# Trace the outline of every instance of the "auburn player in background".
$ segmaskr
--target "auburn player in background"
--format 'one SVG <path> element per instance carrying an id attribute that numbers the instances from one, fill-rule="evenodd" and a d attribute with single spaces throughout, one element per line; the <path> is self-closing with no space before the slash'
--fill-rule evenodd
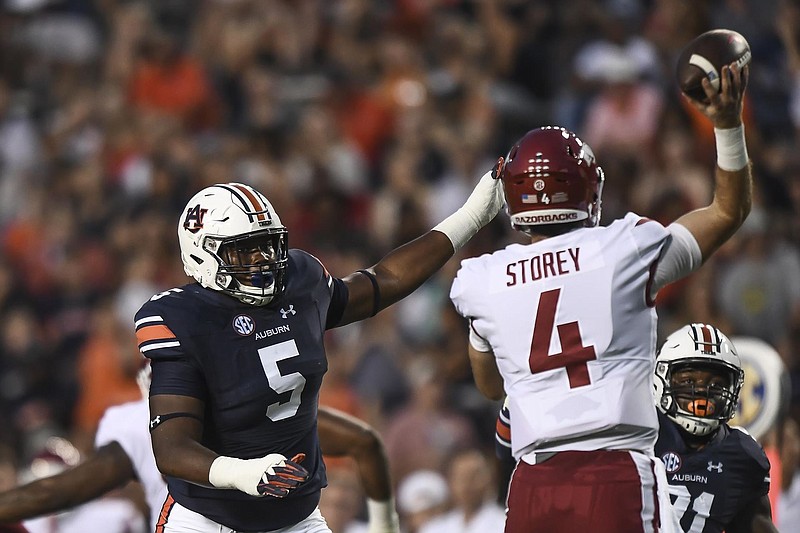
<path id="1" fill-rule="evenodd" d="M 56 475 L 31 482 L 0 494 L 0 532 L 4 531 L 2 523 L 24 520 L 70 509 L 99 497 L 132 481 L 140 482 L 150 513 L 150 531 L 156 531 L 160 511 L 167 495 L 166 483 L 156 466 L 148 433 L 149 411 L 146 391 L 149 387 L 149 365 L 138 376 L 145 395 L 142 400 L 108 408 L 101 420 L 95 437 L 95 452 L 79 464 Z M 399 533 L 399 521 L 393 506 L 393 491 L 385 449 L 377 432 L 364 422 L 331 408 L 320 407 L 318 419 L 318 431 L 323 454 L 329 456 L 349 456 L 355 462 L 364 491 L 368 499 L 368 533 Z"/>
<path id="2" fill-rule="evenodd" d="M 326 479 L 317 433 L 318 394 L 327 365 L 323 340 L 325 330 L 369 317 L 414 291 L 498 212 L 503 202 L 499 182 L 487 171 L 463 207 L 422 236 L 390 252 L 375 265 L 340 279 L 330 275 L 318 260 L 302 250 L 288 248 L 288 231 L 265 196 L 247 185 L 235 183 L 212 185 L 190 199 L 177 224 L 183 269 L 197 282 L 167 291 L 146 302 L 134 317 L 139 349 L 152 363 L 152 382 L 150 390 L 151 440 L 158 468 L 167 478 L 169 495 L 161 511 L 160 531 L 165 533 L 192 532 L 270 531 L 280 529 L 282 533 L 330 532 L 317 507 Z"/>
<path id="3" fill-rule="evenodd" d="M 656 360 L 654 396 L 658 411 L 660 430 L 654 451 L 665 465 L 672 501 L 683 531 L 710 533 L 769 533 L 778 531 L 772 523 L 769 495 L 770 481 L 770 463 L 761 445 L 746 431 L 726 424 L 735 414 L 744 377 L 740 358 L 731 340 L 714 326 L 703 324 L 690 324 L 671 334 L 664 342 Z"/>
<path id="4" fill-rule="evenodd" d="M 652 400 L 652 376 L 656 353 L 657 318 L 654 303 L 658 289 L 694 271 L 738 229 L 750 211 L 752 180 L 741 119 L 747 72 L 732 64 L 722 69 L 722 88 L 718 94 L 704 78 L 703 86 L 709 102 L 691 101 L 714 125 L 718 150 L 714 197 L 709 206 L 685 214 L 667 227 L 631 212 L 606 227 L 599 226 L 604 175 L 590 148 L 573 133 L 554 126 L 529 131 L 510 150 L 499 172 L 512 227 L 530 236 L 530 244 L 514 244 L 490 254 L 464 260 L 449 293 L 457 311 L 470 322 L 469 356 L 478 388 L 492 400 L 506 396 L 514 425 L 511 441 L 517 465 L 509 487 L 506 533 L 590 531 L 600 533 L 671 531 L 679 527 L 670 512 L 664 466 L 653 454 L 659 423 Z"/>
<path id="5" fill-rule="evenodd" d="M 734 416 L 744 376 L 739 356 L 732 342 L 713 325 L 690 323 L 672 334 L 664 342 L 657 358 L 654 380 L 654 399 L 658 410 L 659 434 L 654 451 L 665 465 L 673 509 L 680 522 L 681 530 L 687 533 L 777 533 L 772 520 L 768 494 L 770 486 L 770 464 L 764 450 L 754 438 L 741 428 L 729 426 L 727 422 Z M 513 464 L 510 439 L 511 427 L 508 408 L 505 404 L 497 419 L 496 450 L 502 465 Z"/>

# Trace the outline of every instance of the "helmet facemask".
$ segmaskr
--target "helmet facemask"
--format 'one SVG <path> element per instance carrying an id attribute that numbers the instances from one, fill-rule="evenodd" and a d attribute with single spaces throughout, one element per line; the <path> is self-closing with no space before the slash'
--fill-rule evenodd
<path id="1" fill-rule="evenodd" d="M 684 430 L 693 435 L 702 436 L 711 433 L 722 423 L 728 421 L 735 414 L 741 382 L 739 376 L 742 371 L 722 362 L 714 363 L 687 360 L 677 363 L 668 364 L 667 377 L 661 402 L 666 403 L 665 413 L 677 422 Z M 699 383 L 694 379 L 698 373 L 714 375 L 704 383 Z"/>
<path id="2" fill-rule="evenodd" d="M 285 274 L 288 261 L 287 230 L 278 229 L 231 237 L 223 239 L 208 236 L 202 246 L 219 260 L 215 281 L 220 290 L 248 304 L 255 305 L 265 305 L 282 293 L 285 287 Z"/>

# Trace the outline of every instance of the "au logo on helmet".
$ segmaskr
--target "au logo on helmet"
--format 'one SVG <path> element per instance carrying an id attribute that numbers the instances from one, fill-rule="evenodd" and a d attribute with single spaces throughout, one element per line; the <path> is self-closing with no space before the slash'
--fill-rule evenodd
<path id="1" fill-rule="evenodd" d="M 192 233 L 196 233 L 203 228 L 203 219 L 208 210 L 209 209 L 201 208 L 200 204 L 197 205 L 188 209 L 183 224 L 184 229 Z"/>

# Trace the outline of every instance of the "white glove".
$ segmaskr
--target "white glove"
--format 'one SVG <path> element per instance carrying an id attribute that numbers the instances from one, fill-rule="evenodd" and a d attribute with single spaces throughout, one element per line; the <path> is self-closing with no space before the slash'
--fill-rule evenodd
<path id="1" fill-rule="evenodd" d="M 399 522 L 399 518 L 395 508 L 394 499 L 390 498 L 389 500 L 381 501 L 367 499 L 368 520 L 369 518 L 367 533 L 400 533 Z"/>
<path id="2" fill-rule="evenodd" d="M 301 453 L 289 460 L 281 454 L 270 454 L 264 457 L 255 459 L 241 459 L 223 456 L 216 457 L 209 470 L 209 483 L 217 488 L 236 489 L 254 496 L 271 496 L 279 498 L 285 497 L 292 490 L 307 480 L 309 475 L 308 471 L 299 464 L 305 456 Z"/>
<path id="3" fill-rule="evenodd" d="M 455 251 L 459 249 L 484 226 L 494 218 L 503 205 L 504 200 L 501 181 L 497 176 L 495 168 L 483 175 L 463 206 L 432 229 L 444 233 L 450 240 Z M 498 168 L 502 163 L 498 161 Z"/>

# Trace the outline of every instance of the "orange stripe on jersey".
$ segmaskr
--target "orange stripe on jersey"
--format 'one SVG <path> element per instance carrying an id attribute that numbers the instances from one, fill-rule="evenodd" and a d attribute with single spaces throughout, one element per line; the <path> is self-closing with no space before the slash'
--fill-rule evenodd
<path id="1" fill-rule="evenodd" d="M 176 338 L 176 335 L 165 325 L 153 325 L 143 327 L 136 331 L 137 343 L 140 345 L 148 341 L 170 339 Z"/>
<path id="2" fill-rule="evenodd" d="M 245 195 L 252 204 L 254 208 L 257 213 L 258 220 L 265 220 L 265 216 L 263 212 L 264 208 L 261 204 L 258 199 L 250 190 L 245 187 L 235 184 L 231 184 L 237 189 Z"/>
<path id="3" fill-rule="evenodd" d="M 502 422 L 502 420 L 498 419 L 496 425 L 496 431 L 499 436 L 503 439 L 507 441 L 511 440 L 511 427 Z"/>
<path id="4" fill-rule="evenodd" d="M 159 514 L 157 525 L 156 523 L 155 533 L 163 533 L 166 524 L 167 524 L 169 515 L 171 511 L 175 504 L 175 501 L 172 496 L 168 494 Z"/>

